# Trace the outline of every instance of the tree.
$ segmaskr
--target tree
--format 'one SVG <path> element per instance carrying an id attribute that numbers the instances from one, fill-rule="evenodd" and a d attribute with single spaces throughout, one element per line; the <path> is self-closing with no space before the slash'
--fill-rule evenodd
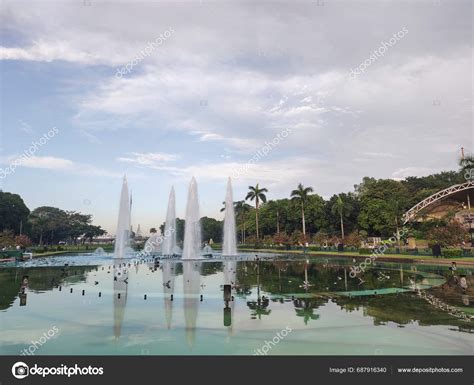
<path id="1" fill-rule="evenodd" d="M 403 213 L 409 208 L 410 202 L 410 195 L 405 185 L 398 181 L 387 179 L 376 180 L 372 178 L 364 178 L 363 183 L 356 188 L 358 192 L 360 201 L 360 211 L 358 219 L 359 227 L 368 231 L 369 234 L 384 236 L 388 236 L 392 235 L 394 231 L 398 231 L 399 224 Z"/>
<path id="2" fill-rule="evenodd" d="M 273 237 L 273 242 L 278 245 L 289 245 L 290 243 L 290 239 L 288 235 L 284 232 L 279 232 L 281 233 L 276 233 Z"/>
<path id="3" fill-rule="evenodd" d="M 299 230 L 295 230 L 291 235 L 291 237 L 290 238 L 292 243 L 296 245 L 303 245 L 307 240 L 305 235 Z"/>
<path id="4" fill-rule="evenodd" d="M 462 175 L 465 176 L 466 181 L 467 180 L 471 180 L 474 176 L 474 158 L 471 154 L 470 156 L 466 156 L 462 157 L 459 161 L 459 167 L 460 165 Z"/>
<path id="5" fill-rule="evenodd" d="M 280 214 L 281 216 L 283 209 L 284 211 L 284 205 L 282 201 L 283 200 L 276 200 L 274 201 L 269 201 L 267 205 L 266 204 L 266 208 L 272 215 L 272 220 L 276 225 L 276 234 L 280 233 Z"/>
<path id="6" fill-rule="evenodd" d="M 176 218 L 176 241 L 178 245 L 182 245 L 182 244 L 184 240 L 184 235 L 185 221 L 184 219 Z M 164 235 L 165 231 L 165 222 L 164 222 L 160 225 L 159 229 L 161 234 Z"/>
<path id="7" fill-rule="evenodd" d="M 100 227 L 102 226 L 87 225 L 85 229 L 84 235 L 82 244 L 87 238 L 91 244 L 93 240 L 93 238 L 101 236 L 107 233 L 106 232 L 105 230 Z"/>
<path id="8" fill-rule="evenodd" d="M 0 248 L 13 248 L 15 245 L 14 233 L 10 230 L 3 230 L 0 234 Z"/>
<path id="9" fill-rule="evenodd" d="M 249 186 L 249 191 L 245 199 L 245 200 L 249 200 L 250 199 L 251 201 L 255 200 L 256 216 L 256 235 L 257 243 L 259 240 L 259 207 L 260 201 L 265 204 L 266 200 L 266 196 L 265 193 L 269 191 L 265 188 L 260 188 L 258 183 L 256 186 Z"/>
<path id="10" fill-rule="evenodd" d="M 75 245 L 77 243 L 77 239 L 82 236 L 85 235 L 86 231 L 90 230 L 90 225 L 92 219 L 91 215 L 82 214 L 77 212 L 71 211 L 67 211 L 67 218 L 69 230 L 69 235 L 72 239 Z"/>
<path id="11" fill-rule="evenodd" d="M 34 239 L 37 240 L 39 245 L 42 245 L 44 238 L 49 236 L 50 243 L 52 244 L 55 239 L 61 240 L 67 238 L 69 234 L 68 231 L 69 229 L 68 214 L 64 211 L 58 208 L 46 206 L 42 206 L 37 208 L 30 213 L 29 221 L 32 226 L 32 234 Z"/>
<path id="12" fill-rule="evenodd" d="M 344 242 L 344 217 L 348 216 L 352 208 L 348 202 L 344 200 L 343 199 L 342 194 L 338 194 L 336 200 L 332 206 L 331 209 L 332 214 L 336 214 L 339 216 L 342 242 Z"/>
<path id="13" fill-rule="evenodd" d="M 152 227 L 151 229 L 150 227 L 150 231 L 149 229 L 150 234 L 154 234 L 158 232 L 157 231 L 156 228 Z"/>
<path id="14" fill-rule="evenodd" d="M 358 248 L 360 247 L 363 240 L 364 239 L 362 235 L 356 232 L 351 232 L 345 239 L 345 244 L 348 246 L 350 246 Z"/>
<path id="15" fill-rule="evenodd" d="M 246 215 L 250 210 L 251 207 L 242 200 L 243 201 L 237 201 L 233 202 L 234 209 L 234 213 L 236 221 L 237 228 L 240 227 L 241 233 L 241 242 L 245 244 L 245 225 Z M 226 208 L 226 203 L 224 200 L 223 205 L 223 206 L 220 210 L 220 212 L 224 212 Z"/>
<path id="16" fill-rule="evenodd" d="M 291 192 L 291 196 L 292 200 L 295 200 L 300 202 L 301 206 L 301 211 L 302 227 L 303 237 L 306 237 L 305 210 L 304 212 L 306 202 L 310 193 L 314 191 L 312 187 L 306 187 L 306 188 L 301 184 L 303 183 L 299 183 L 297 189 Z"/>
<path id="17" fill-rule="evenodd" d="M 455 184 L 459 184 L 465 182 L 465 177 L 470 175 L 470 166 L 466 163 L 465 165 L 466 169 L 461 165 L 461 172 L 447 171 L 423 177 L 408 177 L 401 182 L 406 188 L 408 191 L 410 199 L 409 206 L 411 207 L 431 195 L 439 191 L 447 188 Z"/>
<path id="18" fill-rule="evenodd" d="M 469 234 L 467 230 L 461 223 L 456 220 L 451 220 L 451 221 L 441 226 L 437 226 L 432 229 L 428 234 L 427 239 L 431 246 L 437 244 L 443 247 L 456 246 L 461 244 L 469 239 Z"/>
<path id="19" fill-rule="evenodd" d="M 341 224 L 341 219 L 339 211 L 340 204 L 339 199 L 343 201 L 342 215 L 343 213 L 343 223 L 344 237 L 351 232 L 359 230 L 358 221 L 360 210 L 360 201 L 358 197 L 355 193 L 350 192 L 348 193 L 342 193 L 333 195 L 325 204 L 325 213 L 324 217 L 326 218 L 326 231 L 331 234 L 338 234 L 342 237 Z"/>
<path id="20" fill-rule="evenodd" d="M 251 207 L 243 200 L 235 202 L 234 203 L 234 210 L 236 217 L 238 226 L 240 226 L 241 230 L 241 242 L 245 244 L 246 238 L 245 240 L 246 236 L 245 232 L 246 230 L 245 226 L 247 213 L 250 211 Z"/>
<path id="21" fill-rule="evenodd" d="M 222 243 L 222 228 L 223 222 L 217 220 L 213 218 L 206 217 L 202 217 L 200 220 L 202 231 L 202 237 L 203 241 L 208 242 L 211 238 L 215 242 Z"/>
<path id="22" fill-rule="evenodd" d="M 14 240 L 15 244 L 16 245 L 22 247 L 20 248 L 25 248 L 31 246 L 32 244 L 32 242 L 30 238 L 26 235 L 22 234 L 23 235 L 17 235 Z"/>
<path id="23" fill-rule="evenodd" d="M 98 234 L 105 230 L 91 228 L 92 215 L 71 211 L 64 211 L 58 208 L 46 206 L 41 206 L 32 211 L 29 217 L 29 222 L 32 227 L 31 235 L 34 241 L 41 245 L 43 244 L 45 239 L 51 244 L 70 239 L 76 244 L 78 238 L 83 236 L 88 230 L 93 231 Z"/>
<path id="24" fill-rule="evenodd" d="M 19 195 L 6 192 L 0 191 L 0 231 L 8 230 L 12 230 L 14 234 L 21 234 L 19 233 L 25 230 L 22 228 L 28 224 L 28 218 L 30 211 L 25 204 L 23 200 Z"/>
<path id="25" fill-rule="evenodd" d="M 312 241 L 314 243 L 320 246 L 324 246 L 323 245 L 328 243 L 329 239 L 329 235 L 324 232 L 320 231 L 314 235 Z"/>

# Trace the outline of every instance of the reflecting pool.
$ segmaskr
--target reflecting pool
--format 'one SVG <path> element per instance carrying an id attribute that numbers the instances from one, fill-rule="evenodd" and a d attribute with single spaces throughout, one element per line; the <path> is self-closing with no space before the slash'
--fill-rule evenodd
<path id="1" fill-rule="evenodd" d="M 474 315 L 473 269 L 458 267 L 455 274 L 446 267 L 379 262 L 358 278 L 351 278 L 349 273 L 353 260 L 330 258 L 301 258 L 285 256 L 261 256 L 258 261 L 251 255 L 228 259 L 183 261 L 173 259 L 136 262 L 132 260 L 114 260 L 111 255 L 82 254 L 42 258 L 20 263 L 0 264 L 0 354 L 62 355 L 67 354 L 102 355 L 207 355 L 300 354 L 333 355 L 462 355 L 474 353 L 474 321 L 465 321 L 439 304 L 447 304 L 468 315 Z M 412 290 L 414 285 L 441 302 L 431 303 Z M 454 282 L 455 276 L 465 276 L 469 286 L 465 292 Z"/>

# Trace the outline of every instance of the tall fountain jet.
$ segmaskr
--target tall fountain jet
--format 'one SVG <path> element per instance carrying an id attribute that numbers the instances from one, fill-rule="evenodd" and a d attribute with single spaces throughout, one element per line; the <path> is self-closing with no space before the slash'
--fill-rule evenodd
<path id="1" fill-rule="evenodd" d="M 237 255 L 236 238 L 236 227 L 234 210 L 233 201 L 233 195 L 231 179 L 229 176 L 227 186 L 227 190 L 225 202 L 224 232 L 224 237 L 222 254 L 226 256 L 230 256 Z"/>
<path id="2" fill-rule="evenodd" d="M 186 209 L 184 243 L 182 257 L 183 260 L 195 259 L 200 257 L 201 247 L 201 231 L 197 182 L 193 176 L 189 186 L 188 199 Z"/>
<path id="3" fill-rule="evenodd" d="M 131 211 L 128 186 L 126 176 L 124 176 L 123 181 L 121 193 L 119 211 L 116 235 L 115 243 L 114 258 L 125 258 L 130 246 L 131 213 Z"/>
<path id="4" fill-rule="evenodd" d="M 173 255 L 176 251 L 176 223 L 175 200 L 175 194 L 174 187 L 172 187 L 170 192 L 167 213 L 165 225 L 164 237 L 162 251 L 163 255 Z"/>

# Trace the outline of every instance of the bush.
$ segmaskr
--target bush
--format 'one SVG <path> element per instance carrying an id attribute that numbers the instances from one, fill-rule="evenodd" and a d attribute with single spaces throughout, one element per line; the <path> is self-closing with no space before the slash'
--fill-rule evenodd
<path id="1" fill-rule="evenodd" d="M 355 247 L 360 247 L 363 239 L 361 235 L 356 232 L 352 232 L 347 236 L 345 237 L 344 242 L 345 245 Z"/>
<path id="2" fill-rule="evenodd" d="M 32 243 L 31 239 L 27 236 L 23 234 L 24 235 L 17 235 L 15 238 L 15 244 L 21 247 L 21 248 L 25 248 L 31 246 L 32 244 Z"/>
<path id="3" fill-rule="evenodd" d="M 437 244 L 439 244 L 441 247 L 454 246 L 458 245 L 469 239 L 469 234 L 466 228 L 462 224 L 455 220 L 454 220 L 443 226 L 438 226 L 432 229 L 428 235 L 427 239 L 430 246 Z"/>
<path id="4" fill-rule="evenodd" d="M 463 255 L 463 251 L 460 249 L 443 249 L 442 252 L 442 256 L 446 257 L 447 258 L 451 258 L 462 257 Z"/>
<path id="5" fill-rule="evenodd" d="M 0 232 L 0 249 L 4 247 L 9 248 L 13 248 L 15 245 L 15 241 L 13 232 L 9 230 L 5 230 L 2 232 Z"/>

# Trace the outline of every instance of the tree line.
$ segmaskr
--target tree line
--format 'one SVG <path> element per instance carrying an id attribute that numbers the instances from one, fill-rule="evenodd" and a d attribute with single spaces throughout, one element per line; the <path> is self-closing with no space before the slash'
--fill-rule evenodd
<path id="1" fill-rule="evenodd" d="M 423 177 L 409 177 L 403 180 L 364 178 L 360 184 L 355 185 L 353 191 L 333 195 L 326 200 L 316 192 L 316 187 L 299 184 L 289 194 L 288 198 L 267 200 L 268 189 L 258 184 L 249 187 L 248 192 L 242 200 L 235 201 L 234 205 L 239 243 L 253 244 L 258 243 L 288 243 L 293 244 L 316 243 L 320 244 L 327 242 L 335 244 L 339 242 L 354 246 L 359 245 L 361 240 L 368 236 L 378 236 L 387 238 L 400 231 L 403 222 L 402 217 L 407 210 L 422 200 L 439 191 L 453 185 L 465 182 L 464 167 L 459 171 L 447 171 Z M 446 237 L 444 229 L 451 221 L 453 213 L 449 214 L 443 219 L 412 224 L 410 234 L 418 238 L 431 239 L 436 242 L 435 238 Z M 222 242 L 222 232 L 223 222 L 213 218 L 203 217 L 201 221 L 203 239 L 207 242 L 211 239 L 215 242 Z M 182 242 L 184 235 L 184 220 L 177 218 L 177 241 Z M 450 227 L 465 236 L 461 227 L 455 224 Z M 164 222 L 160 227 L 160 232 L 164 231 Z M 221 210 L 225 211 L 225 201 Z"/>
<path id="2" fill-rule="evenodd" d="M 306 186 L 301 183 L 289 193 L 287 198 L 267 200 L 268 189 L 258 184 L 249 187 L 248 192 L 242 199 L 234 202 L 234 207 L 239 242 L 248 244 L 259 243 L 299 244 L 306 243 L 340 242 L 357 245 L 362 238 L 369 236 L 389 237 L 398 231 L 402 223 L 402 216 L 410 207 L 438 191 L 453 185 L 465 182 L 466 170 L 472 170 L 474 163 L 471 157 L 460 161 L 461 170 L 457 171 L 448 171 L 423 177 L 409 177 L 403 180 L 364 178 L 360 184 L 355 185 L 353 191 L 335 194 L 326 200 L 316 192 L 318 186 Z M 41 245 L 54 244 L 64 241 L 76 244 L 80 238 L 82 242 L 107 233 L 99 226 L 92 225 L 92 215 L 71 211 L 66 211 L 55 207 L 43 206 L 30 211 L 19 195 L 0 190 L 0 245 L 16 245 L 27 246 L 32 243 Z M 413 224 L 410 230 L 413 236 L 447 244 L 453 237 L 452 233 L 458 233 L 458 241 L 464 236 L 459 226 L 451 224 L 452 214 L 445 218 Z M 203 241 L 222 242 L 222 221 L 204 216 L 201 220 Z M 177 218 L 177 241 L 182 242 L 184 235 L 184 219 Z M 158 230 L 164 232 L 164 223 Z M 156 228 L 152 228 L 149 232 L 157 232 Z"/>
<path id="3" fill-rule="evenodd" d="M 20 195 L 1 191 L 0 189 L 0 246 L 4 247 L 15 246 L 27 247 L 33 244 L 44 245 L 51 244 L 57 244 L 62 241 L 76 244 L 80 238 L 83 244 L 86 240 L 91 240 L 95 237 L 103 235 L 107 232 L 99 226 L 92 225 L 92 215 L 73 211 L 67 211 L 54 207 L 45 206 L 39 207 L 30 212 Z"/>

